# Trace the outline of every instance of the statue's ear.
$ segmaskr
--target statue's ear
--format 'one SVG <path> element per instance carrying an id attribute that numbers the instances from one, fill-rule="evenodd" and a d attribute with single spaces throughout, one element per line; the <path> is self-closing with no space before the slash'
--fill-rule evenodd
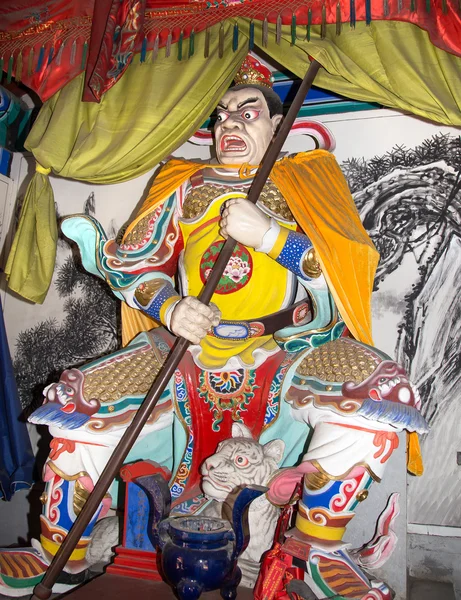
<path id="1" fill-rule="evenodd" d="M 234 422 L 232 426 L 232 438 L 246 438 L 253 439 L 251 432 L 244 424 L 240 423 Z"/>
<path id="2" fill-rule="evenodd" d="M 263 447 L 264 454 L 274 459 L 278 465 L 281 462 L 285 448 L 285 444 L 283 440 L 279 439 L 276 439 L 265 444 Z"/>
<path id="3" fill-rule="evenodd" d="M 279 114 L 278 114 L 271 116 L 271 120 L 273 124 L 273 129 L 274 133 L 276 132 L 279 126 L 282 119 L 283 119 L 283 115 Z"/>

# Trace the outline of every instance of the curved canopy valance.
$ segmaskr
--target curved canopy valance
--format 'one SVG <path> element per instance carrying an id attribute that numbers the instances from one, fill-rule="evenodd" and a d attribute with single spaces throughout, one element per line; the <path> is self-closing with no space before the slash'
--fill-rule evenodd
<path id="1" fill-rule="evenodd" d="M 461 5 L 458 0 L 269 0 L 97 0 L 47 0 L 17 0 L 0 9 L 0 70 L 4 70 L 8 78 L 15 77 L 17 81 L 21 80 L 45 101 L 80 73 L 86 69 L 86 80 L 83 92 L 86 101 L 99 101 L 104 93 L 114 85 L 137 53 L 144 57 L 148 51 L 165 47 L 168 55 L 172 44 L 178 43 L 177 52 L 184 57 L 195 47 L 195 34 L 207 30 L 211 36 L 211 27 L 227 20 L 243 18 L 256 25 L 261 23 L 261 37 L 250 33 L 250 47 L 254 44 L 265 46 L 272 44 L 268 31 L 268 24 L 277 25 L 274 34 L 279 42 L 283 26 L 289 26 L 292 43 L 305 39 L 309 40 L 311 27 L 319 24 L 322 37 L 326 34 L 326 25 L 334 25 L 336 36 L 362 22 L 368 24 L 378 22 L 410 23 L 426 31 L 433 45 L 454 55 L 461 56 Z M 238 27 L 234 32 L 233 48 L 238 44 Z M 190 42 L 182 52 L 182 47 L 189 38 Z M 223 37 L 223 31 L 218 31 L 218 36 Z"/>

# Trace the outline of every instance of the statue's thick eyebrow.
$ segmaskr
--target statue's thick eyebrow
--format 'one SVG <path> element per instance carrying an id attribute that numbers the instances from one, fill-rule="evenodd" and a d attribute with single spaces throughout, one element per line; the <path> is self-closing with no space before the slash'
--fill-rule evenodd
<path id="1" fill-rule="evenodd" d="M 224 110 L 227 110 L 227 106 L 220 102 L 219 102 L 217 106 L 217 108 L 220 108 Z"/>
<path id="2" fill-rule="evenodd" d="M 254 98 L 249 98 L 238 104 L 237 109 L 239 109 L 246 105 L 246 104 L 251 103 L 257 102 L 260 99 L 257 97 L 252 97 Z"/>

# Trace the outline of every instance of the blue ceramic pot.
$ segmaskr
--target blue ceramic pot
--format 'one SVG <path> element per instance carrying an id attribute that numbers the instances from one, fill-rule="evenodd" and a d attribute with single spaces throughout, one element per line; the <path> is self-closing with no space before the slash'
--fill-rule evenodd
<path id="1" fill-rule="evenodd" d="M 159 540 L 162 551 L 161 559 L 163 572 L 169 582 L 175 589 L 180 600 L 193 600 L 198 599 L 202 592 L 220 589 L 222 597 L 231 600 L 236 597 L 237 593 L 236 589 L 241 579 L 241 572 L 237 565 L 236 537 L 232 528 L 229 523 L 221 519 L 204 517 L 181 517 L 167 519 L 159 524 Z"/>

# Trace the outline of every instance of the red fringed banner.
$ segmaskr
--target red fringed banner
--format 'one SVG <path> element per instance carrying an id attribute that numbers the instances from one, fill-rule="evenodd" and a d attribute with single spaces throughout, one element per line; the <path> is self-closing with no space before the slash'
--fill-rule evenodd
<path id="1" fill-rule="evenodd" d="M 195 35 L 206 29 L 209 48 L 210 27 L 227 19 L 240 17 L 263 22 L 261 39 L 256 39 L 250 28 L 251 45 L 265 46 L 269 43 L 267 23 L 276 24 L 275 41 L 280 40 L 282 24 L 291 27 L 291 43 L 295 44 L 299 35 L 309 42 L 312 25 L 321 25 L 321 35 L 325 35 L 327 24 L 335 24 L 337 36 L 346 26 L 354 28 L 357 21 L 392 20 L 409 22 L 427 30 L 433 44 L 448 52 L 461 56 L 461 0 L 323 0 L 97 0 L 50 0 L 45 4 L 28 0 L 18 0 L 9 6 L 0 8 L 0 68 L 8 81 L 13 77 L 38 93 L 42 100 L 47 99 L 86 68 L 85 100 L 96 101 L 118 80 L 137 52 L 142 63 L 146 60 L 146 52 L 151 50 L 154 61 L 160 47 L 165 47 L 166 56 L 171 55 L 171 44 L 179 43 L 173 57 L 181 60 L 195 53 Z M 233 49 L 239 46 L 238 25 L 233 32 Z"/>

